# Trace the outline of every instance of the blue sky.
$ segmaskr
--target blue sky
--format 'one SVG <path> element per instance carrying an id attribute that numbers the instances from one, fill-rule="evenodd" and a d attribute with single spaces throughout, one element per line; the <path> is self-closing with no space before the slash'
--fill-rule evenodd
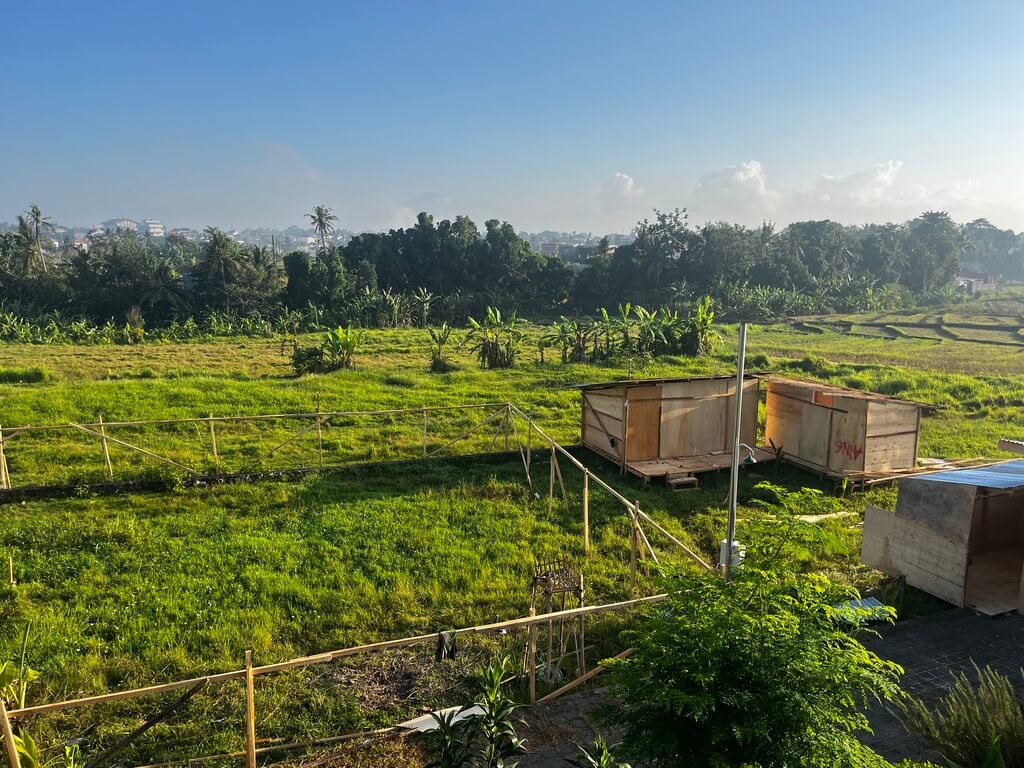
<path id="1" fill-rule="evenodd" d="M 694 221 L 723 218 L 749 223 L 828 217 L 851 223 L 907 218 L 932 207 L 946 209 L 962 220 L 985 215 L 998 225 L 1024 229 L 1024 2 L 666 3 L 549 2 L 324 3 L 44 2 L 5 8 L 0 63 L 0 220 L 10 220 L 33 200 L 62 223 L 91 224 L 116 215 L 159 218 L 170 226 L 288 226 L 318 202 L 332 206 L 348 229 L 374 229 L 408 223 L 418 210 L 509 220 L 519 229 L 624 231 L 653 208 L 687 207 Z"/>

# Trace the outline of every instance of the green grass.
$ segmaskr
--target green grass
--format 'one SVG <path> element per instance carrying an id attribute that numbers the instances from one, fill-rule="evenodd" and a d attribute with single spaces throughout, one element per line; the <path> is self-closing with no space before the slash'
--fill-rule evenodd
<path id="1" fill-rule="evenodd" d="M 628 588 L 629 528 L 620 506 L 595 490 L 592 505 L 594 555 L 581 557 L 581 478 L 562 462 L 571 505 L 548 511 L 546 458 L 535 454 L 536 499 L 526 486 L 518 456 L 383 464 L 291 481 L 29 502 L 3 507 L 0 552 L 14 557 L 18 587 L 0 589 L 0 658 L 16 655 L 21 627 L 32 622 L 31 662 L 45 674 L 32 697 L 37 701 L 95 693 L 238 667 L 248 647 L 262 664 L 317 650 L 524 615 L 533 557 L 570 552 L 585 568 L 589 603 L 622 598 Z M 430 374 L 426 334 L 417 330 L 371 331 L 352 371 L 294 378 L 279 342 L 245 339 L 189 344 L 145 344 L 137 347 L 7 346 L 0 350 L 0 370 L 50 370 L 37 383 L 0 383 L 0 409 L 5 427 L 76 421 L 167 418 L 312 411 L 319 396 L 323 410 L 365 410 L 512 401 L 567 446 L 579 441 L 579 383 L 643 376 L 682 376 L 732 372 L 737 330 L 726 326 L 712 358 L 667 357 L 646 364 L 538 365 L 529 345 L 514 371 L 481 371 L 462 353 L 451 354 L 457 371 Z M 782 324 L 750 328 L 747 365 L 933 403 L 942 408 L 923 420 L 920 456 L 997 456 L 996 440 L 1024 434 L 1024 360 L 1014 348 L 949 340 L 861 338 L 830 330 L 803 333 Z M 455 701 L 469 667 L 490 646 L 469 644 L 463 668 L 434 668 L 423 655 L 374 657 L 260 681 L 261 734 L 299 738 L 392 723 L 426 705 Z M 764 465 L 742 475 L 740 539 L 771 534 L 757 519 L 755 482 L 766 478 L 794 491 L 809 485 L 826 493 L 800 502 L 807 511 L 856 513 L 818 525 L 819 541 L 802 564 L 870 589 L 879 575 L 859 566 L 858 518 L 867 502 L 892 506 L 892 488 L 835 499 L 834 488 L 792 468 Z M 614 467 L 583 451 L 585 464 L 712 560 L 725 527 L 726 474 L 703 477 L 699 491 L 678 494 L 619 475 Z M 240 748 L 242 710 L 237 686 L 194 699 L 188 714 L 153 730 L 131 757 L 145 759 Z M 105 466 L 98 442 L 67 431 L 42 437 L 24 433 L 5 441 L 13 484 L 102 481 Z M 422 453 L 422 416 L 338 420 L 323 430 L 326 461 L 414 459 Z M 261 425 L 216 425 L 222 469 L 269 465 L 260 456 L 299 427 L 283 420 Z M 156 704 L 139 702 L 59 715 L 37 722 L 40 732 L 74 736 L 95 725 L 94 742 L 106 743 L 151 712 Z M 118 431 L 118 435 L 201 469 L 211 469 L 208 428 L 202 425 Z M 117 477 L 174 476 L 149 460 L 112 445 L 112 459 Z M 430 445 L 441 445 L 480 418 L 470 412 L 431 415 Z M 311 433 L 281 453 L 279 466 L 317 463 L 316 439 Z M 612 648 L 617 618 L 594 625 L 594 642 Z M 660 555 L 671 561 L 680 557 L 651 533 Z M 1006 303 L 978 305 L 992 315 L 1008 311 Z M 389 687 L 395 679 L 415 681 L 409 689 Z M 489 433 L 468 447 L 486 450 Z"/>

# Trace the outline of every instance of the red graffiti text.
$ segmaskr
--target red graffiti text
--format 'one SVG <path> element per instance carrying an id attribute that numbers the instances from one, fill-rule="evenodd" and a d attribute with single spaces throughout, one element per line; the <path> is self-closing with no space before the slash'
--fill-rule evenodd
<path id="1" fill-rule="evenodd" d="M 848 441 L 842 440 L 835 441 L 835 450 L 853 460 L 857 460 L 864 452 L 864 448 Z"/>

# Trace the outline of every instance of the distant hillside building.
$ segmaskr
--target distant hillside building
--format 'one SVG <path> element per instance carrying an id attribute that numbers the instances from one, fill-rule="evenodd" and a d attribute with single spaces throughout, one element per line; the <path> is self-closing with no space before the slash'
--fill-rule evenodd
<path id="1" fill-rule="evenodd" d="M 165 235 L 165 230 L 164 226 L 159 220 L 148 219 L 143 222 L 145 234 L 150 237 L 159 238 L 163 238 Z"/>
<path id="2" fill-rule="evenodd" d="M 998 290 L 999 286 L 998 280 L 992 275 L 987 273 L 965 271 L 957 275 L 954 280 L 955 287 L 962 292 L 968 295 L 975 295 L 980 293 Z"/>
<path id="3" fill-rule="evenodd" d="M 196 230 L 185 228 L 176 228 L 167 232 L 167 237 L 172 237 L 177 238 L 191 242 L 195 242 L 198 238 L 199 234 Z"/>
<path id="4" fill-rule="evenodd" d="M 140 223 L 129 218 L 120 217 L 122 218 L 116 218 L 103 222 L 102 227 L 109 232 L 128 231 L 130 232 L 139 233 L 140 229 Z"/>

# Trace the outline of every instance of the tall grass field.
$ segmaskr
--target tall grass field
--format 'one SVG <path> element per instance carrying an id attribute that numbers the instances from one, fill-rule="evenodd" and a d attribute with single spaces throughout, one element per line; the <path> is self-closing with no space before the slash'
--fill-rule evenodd
<path id="1" fill-rule="evenodd" d="M 582 552 L 582 478 L 563 460 L 568 503 L 548 504 L 548 453 L 534 450 L 531 489 L 518 452 L 502 453 L 485 431 L 469 448 L 496 454 L 422 459 L 422 420 L 416 415 L 328 421 L 321 436 L 327 463 L 360 462 L 360 466 L 283 480 L 183 488 L 174 469 L 115 444 L 109 448 L 116 477 L 164 480 L 164 491 L 98 494 L 88 488 L 107 477 L 99 442 L 75 431 L 19 434 L 5 443 L 14 488 L 56 483 L 80 489 L 67 498 L 27 498 L 1 508 L 0 554 L 12 559 L 16 584 L 0 586 L 0 661 L 17 659 L 29 626 L 28 661 L 42 676 L 28 691 L 31 704 L 237 669 L 249 648 L 260 665 L 332 648 L 525 616 L 534 559 L 570 554 L 585 576 L 588 604 L 629 596 L 630 525 L 621 505 L 597 490 L 591 494 L 592 553 Z M 535 345 L 541 328 L 529 326 L 517 368 L 505 371 L 480 370 L 465 352 L 451 355 L 454 371 L 430 373 L 429 338 L 424 330 L 368 330 L 351 370 L 295 377 L 282 340 L 226 339 L 203 343 L 89 347 L 9 345 L 0 350 L 0 419 L 5 429 L 32 425 L 304 412 L 377 410 L 512 402 L 563 446 L 579 443 L 580 399 L 576 384 L 622 379 L 733 373 L 737 329 L 725 326 L 711 355 L 585 364 L 538 363 Z M 923 420 L 919 456 L 999 458 L 998 438 L 1024 436 L 1024 357 L 1017 346 L 959 339 L 947 315 L 952 334 L 872 336 L 817 319 L 749 328 L 747 366 L 936 404 Z M 467 643 L 461 662 L 438 667 L 428 651 L 369 657 L 259 680 L 259 732 L 273 738 L 298 739 L 379 727 L 461 699 L 473 662 L 498 649 L 520 654 L 519 637 Z M 859 522 L 866 502 L 891 506 L 896 492 L 888 487 L 855 494 L 788 466 L 763 465 L 745 471 L 740 490 L 740 539 L 772 535 L 767 519 L 785 505 L 802 514 L 826 514 L 802 564 L 867 589 L 877 588 L 881 576 L 859 565 Z M 697 491 L 676 494 L 657 484 L 644 485 L 581 448 L 579 460 L 711 561 L 724 531 L 725 474 L 707 476 Z M 181 711 L 146 734 L 123 758 L 133 764 L 240 749 L 245 702 L 236 684 L 198 695 Z M 30 723 L 48 745 L 79 737 L 87 754 L 96 754 L 151 715 L 161 701 L 142 700 L 57 713 Z M 275 421 L 261 427 L 218 425 L 219 459 L 227 471 L 266 466 L 264 455 L 301 425 Z M 212 469 L 208 429 L 201 424 L 178 429 L 146 427 L 120 433 L 125 439 L 199 469 Z M 430 422 L 430 446 L 441 446 L 480 417 L 453 411 Z M 317 436 L 310 432 L 278 457 L 292 466 L 315 466 L 319 459 Z M 620 616 L 593 622 L 593 658 L 615 651 Z M 667 565 L 687 568 L 683 553 L 652 533 L 652 544 Z"/>

